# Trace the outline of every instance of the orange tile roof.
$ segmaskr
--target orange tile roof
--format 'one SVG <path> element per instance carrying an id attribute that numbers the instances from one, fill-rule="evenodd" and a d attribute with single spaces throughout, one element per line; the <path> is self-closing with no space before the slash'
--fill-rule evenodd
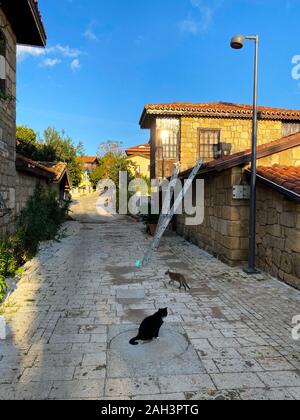
<path id="1" fill-rule="evenodd" d="M 257 168 L 257 173 L 264 178 L 281 187 L 294 192 L 300 196 L 300 166 L 294 167 L 296 166 L 285 166 L 275 165 L 271 167 L 261 166 Z"/>
<path id="2" fill-rule="evenodd" d="M 51 162 L 41 162 L 35 161 L 19 154 L 16 154 L 16 163 L 17 169 L 22 170 L 29 170 L 33 173 L 37 172 L 38 175 L 41 175 L 49 179 L 55 183 L 59 183 L 66 173 L 69 186 L 71 186 L 71 183 L 69 177 L 66 163 L 60 162 L 53 163 Z"/>
<path id="3" fill-rule="evenodd" d="M 143 113 L 141 117 L 140 124 L 141 126 L 146 128 L 146 123 L 147 117 L 163 115 L 176 116 L 206 117 L 227 118 L 252 118 L 253 110 L 253 105 L 247 105 L 222 102 L 196 103 L 190 103 L 172 102 L 174 103 L 160 104 L 149 104 L 145 105 Z M 300 110 L 293 110 L 273 107 L 259 106 L 258 109 L 260 119 L 281 120 L 300 120 Z"/>
<path id="4" fill-rule="evenodd" d="M 92 164 L 94 163 L 99 159 L 95 156 L 81 156 L 83 157 L 78 157 L 78 160 L 84 164 Z"/>
<path id="5" fill-rule="evenodd" d="M 50 162 L 38 162 L 38 164 L 39 164 L 51 171 L 54 175 L 54 181 L 59 181 L 63 175 L 67 170 L 67 164 L 63 162 L 58 162 L 54 163 Z"/>
<path id="6" fill-rule="evenodd" d="M 131 147 L 126 149 L 125 151 L 127 155 L 127 156 L 131 156 L 140 155 L 147 157 L 150 157 L 150 147 L 149 143 Z"/>

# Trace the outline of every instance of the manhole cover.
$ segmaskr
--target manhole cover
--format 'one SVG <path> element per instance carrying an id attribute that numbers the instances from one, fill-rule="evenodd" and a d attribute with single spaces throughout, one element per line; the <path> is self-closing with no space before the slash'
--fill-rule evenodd
<path id="1" fill-rule="evenodd" d="M 154 340 L 148 343 L 142 343 L 137 346 L 131 346 L 128 341 L 137 334 L 137 328 L 132 328 L 125 325 L 119 327 L 113 326 L 110 329 L 110 337 L 112 337 L 108 354 L 108 377 L 113 378 L 119 378 L 147 376 L 161 376 L 185 374 L 197 374 L 204 373 L 203 367 L 195 351 L 188 341 L 183 331 L 180 326 L 164 326 L 161 331 L 161 336 L 159 340 Z M 124 331 L 116 332 L 117 328 Z"/>

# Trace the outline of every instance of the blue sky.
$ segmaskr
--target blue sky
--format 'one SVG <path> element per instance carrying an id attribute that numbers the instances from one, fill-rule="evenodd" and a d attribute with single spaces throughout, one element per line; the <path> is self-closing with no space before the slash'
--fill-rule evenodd
<path id="1" fill-rule="evenodd" d="M 237 33 L 248 35 L 260 34 L 260 81 L 259 104 L 300 109 L 300 82 L 292 78 L 292 58 L 300 54 L 299 21 L 300 0 L 78 0 L 38 0 L 48 36 L 47 50 L 41 50 L 18 48 L 17 100 L 17 122 L 31 127 L 40 132 L 48 126 L 63 128 L 76 141 L 83 140 L 87 154 L 95 154 L 98 143 L 108 140 L 119 140 L 129 147 L 149 140 L 149 132 L 139 128 L 138 122 L 145 103 L 162 103 L 174 101 L 198 102 L 225 101 L 241 103 L 252 103 L 253 55 L 253 45 L 249 42 L 241 52 L 230 49 L 229 44 L 231 36 Z"/>

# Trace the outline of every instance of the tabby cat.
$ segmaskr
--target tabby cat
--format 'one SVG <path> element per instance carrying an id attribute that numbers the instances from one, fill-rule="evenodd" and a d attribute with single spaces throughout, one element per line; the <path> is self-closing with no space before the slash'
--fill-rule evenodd
<path id="1" fill-rule="evenodd" d="M 169 276 L 171 280 L 170 280 L 169 284 L 171 285 L 177 282 L 180 284 L 179 290 L 181 290 L 183 288 L 187 291 L 191 289 L 191 288 L 188 284 L 183 274 L 171 272 L 168 270 L 165 274 Z"/>

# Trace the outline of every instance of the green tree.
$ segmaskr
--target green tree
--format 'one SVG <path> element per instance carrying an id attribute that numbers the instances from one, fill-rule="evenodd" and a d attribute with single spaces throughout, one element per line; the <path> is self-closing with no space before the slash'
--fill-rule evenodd
<path id="1" fill-rule="evenodd" d="M 90 181 L 92 184 L 94 188 L 96 188 L 98 183 L 101 179 L 105 179 L 105 168 L 100 159 L 99 164 L 100 162 L 99 166 L 96 167 L 89 176 Z"/>
<path id="2" fill-rule="evenodd" d="M 49 162 L 53 162 L 57 161 L 57 156 L 55 151 L 52 145 L 46 145 L 42 140 L 38 138 L 38 135 L 33 129 L 26 126 L 17 126 L 16 132 L 17 144 L 17 153 L 34 160 L 39 161 Z"/>
<path id="3" fill-rule="evenodd" d="M 25 126 L 17 126 L 17 139 L 19 140 L 17 143 L 17 152 L 31 159 L 42 162 L 54 162 L 61 161 L 67 164 L 69 173 L 73 186 L 76 187 L 80 184 L 82 177 L 82 168 L 77 158 L 84 155 L 84 150 L 83 143 L 79 142 L 76 146 L 70 136 L 66 135 L 65 131 L 58 132 L 55 128 L 49 127 L 44 131 L 43 139 L 39 139 L 34 130 Z"/>
<path id="4" fill-rule="evenodd" d="M 26 126 L 17 126 L 16 129 L 16 135 L 17 139 L 19 139 L 25 142 L 30 144 L 37 145 L 37 135 L 33 129 Z"/>
<path id="5" fill-rule="evenodd" d="M 67 164 L 71 180 L 74 187 L 78 187 L 82 179 L 82 170 L 80 162 L 79 162 L 77 157 L 84 154 L 83 145 L 81 141 L 76 147 L 73 141 L 70 136 L 66 135 L 65 131 L 63 129 L 60 134 L 55 128 L 49 127 L 44 131 L 44 144 L 49 150 L 53 150 L 56 156 L 56 160 L 64 162 Z"/>
<path id="6" fill-rule="evenodd" d="M 33 129 L 26 126 L 18 126 L 16 127 L 17 149 L 16 147 L 17 153 L 18 153 L 29 158 L 34 158 L 37 152 L 38 147 L 37 136 L 37 135 Z"/>
<path id="7" fill-rule="evenodd" d="M 115 184 L 118 189 L 119 183 L 119 172 L 123 171 L 128 173 L 128 181 L 133 180 L 132 170 L 135 166 L 125 155 L 122 150 L 122 143 L 118 142 L 108 141 L 99 145 L 97 154 L 99 159 L 99 166 L 92 172 L 90 176 L 90 180 L 94 187 L 96 187 L 99 181 L 103 179 L 111 179 Z"/>

